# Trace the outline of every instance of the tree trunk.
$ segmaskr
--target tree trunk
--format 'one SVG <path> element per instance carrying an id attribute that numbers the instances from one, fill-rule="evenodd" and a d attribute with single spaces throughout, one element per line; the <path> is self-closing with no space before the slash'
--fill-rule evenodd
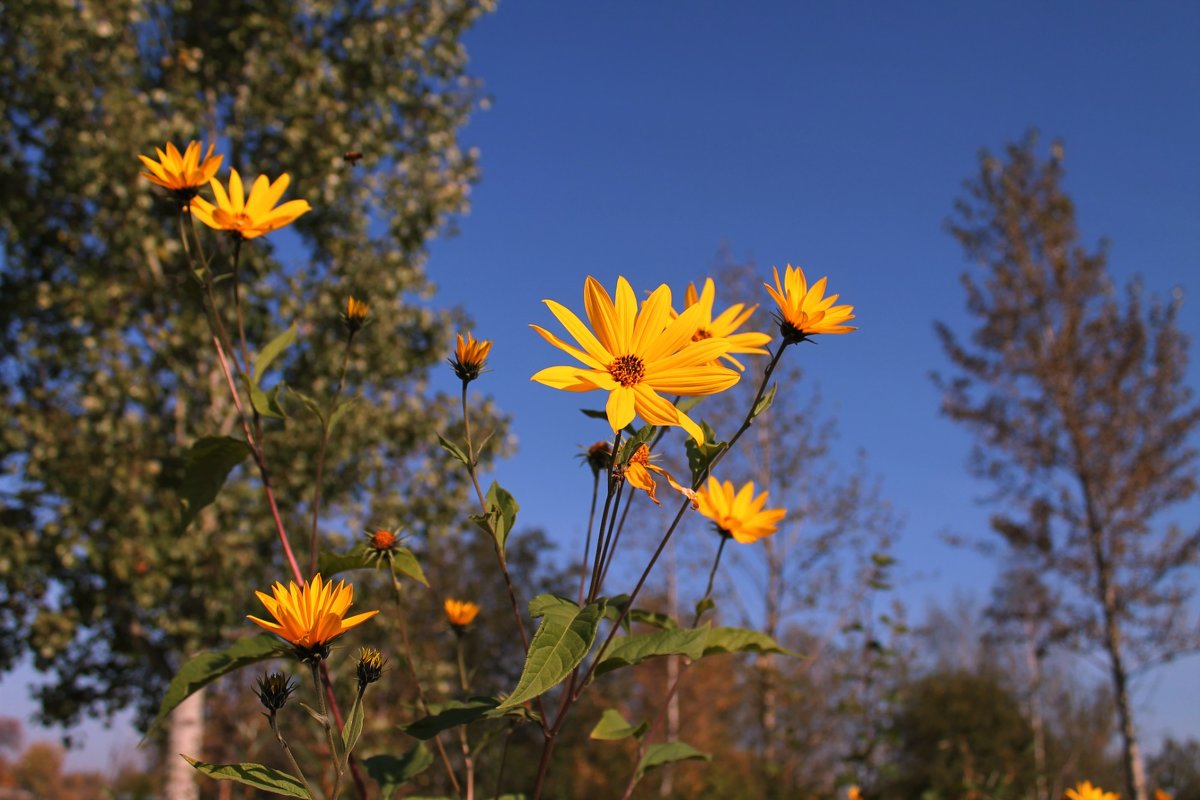
<path id="1" fill-rule="evenodd" d="M 1110 668 L 1122 740 L 1122 752 L 1128 796 L 1134 800 L 1149 800 L 1146 779 L 1134 723 L 1126 669 L 1121 648 L 1120 632 L 1115 613 L 1115 603 L 1110 600 L 1112 592 L 1107 591 L 1104 612 L 1106 648 L 1110 659 Z"/>
<path id="2" fill-rule="evenodd" d="M 1035 769 L 1035 800 L 1051 800 L 1048 785 L 1045 728 L 1041 702 L 1041 690 L 1043 679 L 1041 658 L 1032 623 L 1027 622 L 1025 643 L 1027 667 L 1030 674 L 1029 706 L 1030 724 L 1032 728 Z"/>
<path id="3" fill-rule="evenodd" d="M 199 793 L 195 770 L 182 758 L 181 754 L 197 757 L 201 754 L 204 724 L 203 715 L 205 690 L 201 689 L 186 698 L 170 715 L 166 757 L 166 773 L 163 794 L 164 800 L 198 800 Z"/>

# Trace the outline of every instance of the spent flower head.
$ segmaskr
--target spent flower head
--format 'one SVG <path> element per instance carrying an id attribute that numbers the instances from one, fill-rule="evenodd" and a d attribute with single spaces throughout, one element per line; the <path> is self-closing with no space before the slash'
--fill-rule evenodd
<path id="1" fill-rule="evenodd" d="M 457 343 L 455 355 L 449 362 L 458 378 L 466 383 L 477 379 L 486 365 L 486 360 L 492 346 L 491 340 L 475 340 L 472 334 L 468 332 L 465 339 L 463 333 L 457 334 Z"/>
<path id="2" fill-rule="evenodd" d="M 696 441 L 703 442 L 704 435 L 701 427 L 660 394 L 700 396 L 718 393 L 738 383 L 739 373 L 712 363 L 729 350 L 728 340 L 717 338 L 694 340 L 705 310 L 697 304 L 672 319 L 670 288 L 663 284 L 653 291 L 639 309 L 634 291 L 624 277 L 618 277 L 615 299 L 591 276 L 586 277 L 584 296 L 585 311 L 594 333 L 570 310 L 551 299 L 543 302 L 578 344 L 572 345 L 539 326 L 531 325 L 545 340 L 579 361 L 583 366 L 552 366 L 537 372 L 531 379 L 553 388 L 576 392 L 599 390 L 609 393 L 605 412 L 614 434 L 639 416 L 648 424 L 683 427 Z"/>
<path id="3" fill-rule="evenodd" d="M 292 692 L 296 689 L 297 683 L 280 672 L 275 672 L 268 674 L 264 674 L 257 679 L 255 692 L 263 706 L 269 711 L 273 713 L 283 708 Z"/>
<path id="4" fill-rule="evenodd" d="M 377 648 L 365 647 L 360 650 L 359 658 L 356 667 L 358 681 L 359 693 L 363 692 L 367 686 L 379 680 L 386 665 L 387 660 Z"/>
<path id="5" fill-rule="evenodd" d="M 236 169 L 231 169 L 228 192 L 216 178 L 209 181 L 217 204 L 196 197 L 190 205 L 192 214 L 210 228 L 226 231 L 239 238 L 249 240 L 286 226 L 312 209 L 307 200 L 297 199 L 276 206 L 290 183 L 290 176 L 285 173 L 272 182 L 264 175 L 259 174 L 246 197 L 242 180 Z"/>
<path id="6" fill-rule="evenodd" d="M 214 146 L 210 144 L 202 159 L 201 154 L 202 147 L 199 141 L 190 141 L 182 156 L 173 143 L 167 143 L 166 150 L 156 148 L 157 161 L 140 154 L 139 158 L 149 171 L 141 173 L 143 177 L 170 191 L 181 205 L 186 205 L 217 172 L 223 159 L 221 155 L 213 156 Z"/>
<path id="7" fill-rule="evenodd" d="M 780 521 L 786 516 L 786 508 L 764 508 L 768 499 L 768 491 L 755 496 L 755 485 L 750 481 L 737 490 L 731 481 L 720 482 L 714 476 L 709 476 L 707 484 L 698 491 L 698 511 L 711 520 L 723 536 L 730 536 L 739 543 L 752 543 L 776 532 Z"/>
<path id="8" fill-rule="evenodd" d="M 598 441 L 579 454 L 582 462 L 588 465 L 595 478 L 612 468 L 612 452 L 611 445 L 605 441 Z"/>
<path id="9" fill-rule="evenodd" d="M 297 656 L 304 661 L 320 660 L 328 656 L 330 642 L 379 613 L 374 610 L 348 617 L 344 615 L 353 601 L 353 587 L 341 580 L 336 587 L 330 582 L 325 582 L 318 573 L 311 581 L 298 586 L 292 581 L 286 588 L 278 581 L 273 587 L 273 597 L 256 590 L 257 596 L 273 618 L 274 622 L 247 615 L 249 620 L 292 644 L 296 649 Z"/>
<path id="10" fill-rule="evenodd" d="M 650 462 L 651 454 L 649 446 L 642 443 L 630 457 L 624 468 L 624 478 L 633 488 L 643 490 L 656 505 L 662 506 L 656 496 L 656 483 L 651 473 L 656 473 L 664 477 L 672 488 L 687 497 L 691 502 L 693 510 L 697 508 L 698 498 L 696 493 L 680 484 L 664 469 Z"/>
<path id="11" fill-rule="evenodd" d="M 398 542 L 399 538 L 395 532 L 385 529 L 378 529 L 374 531 L 366 533 L 368 547 L 376 553 L 381 555 L 392 551 Z"/>
<path id="12" fill-rule="evenodd" d="M 816 334 L 844 334 L 858 329 L 844 324 L 854 318 L 852 305 L 833 305 L 841 295 L 824 296 L 827 280 L 824 276 L 809 288 L 802 268 L 788 265 L 782 283 L 777 268 L 773 268 L 775 285 L 763 284 L 777 304 L 776 318 L 785 344 L 793 344 L 801 342 Z"/>
<path id="13" fill-rule="evenodd" d="M 459 600 L 448 597 L 444 602 L 444 611 L 451 626 L 459 633 L 475 619 L 481 607 L 473 602 Z"/>
<path id="14" fill-rule="evenodd" d="M 370 311 L 369 307 L 367 303 L 350 295 L 347 300 L 346 309 L 341 315 L 343 323 L 351 334 L 354 334 L 361 330 L 366 324 Z"/>

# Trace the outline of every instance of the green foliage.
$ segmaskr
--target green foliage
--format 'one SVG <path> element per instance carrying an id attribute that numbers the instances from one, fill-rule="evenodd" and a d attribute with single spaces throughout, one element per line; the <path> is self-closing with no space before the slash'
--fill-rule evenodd
<path id="1" fill-rule="evenodd" d="M 311 799 L 311 796 L 300 781 L 291 775 L 258 763 L 245 763 L 220 765 L 203 762 L 184 755 L 182 757 L 197 770 L 217 780 L 229 780 L 281 796 Z"/>
<path id="2" fill-rule="evenodd" d="M 387 755 L 375 755 L 364 760 L 363 764 L 368 774 L 380 787 L 380 800 L 390 800 L 396 790 L 406 784 L 433 764 L 433 756 L 424 744 L 419 743 L 399 757 Z"/>
<path id="3" fill-rule="evenodd" d="M 173 677 L 160 703 L 157 714 L 151 724 L 152 728 L 160 724 L 168 714 L 189 696 L 218 678 L 249 665 L 272 658 L 289 657 L 292 653 L 290 646 L 271 634 L 261 634 L 239 640 L 222 651 L 203 652 L 187 661 Z"/>
<path id="4" fill-rule="evenodd" d="M 589 738 L 599 740 L 619 740 L 631 737 L 641 738 L 649 727 L 647 722 L 643 722 L 636 726 L 631 725 L 616 709 L 606 709 L 590 733 Z"/>
<path id="5" fill-rule="evenodd" d="M 536 618 L 541 616 L 542 622 L 531 641 L 523 672 L 515 689 L 499 708 L 511 708 L 539 696 L 563 681 L 586 656 L 593 644 L 604 609 L 603 601 L 586 605 L 582 608 L 570 600 L 544 594 L 536 597 L 530 602 L 530 612 Z"/>
<path id="6" fill-rule="evenodd" d="M 617 669 L 638 664 L 649 658 L 673 655 L 682 655 L 694 660 L 702 658 L 709 632 L 708 628 L 667 630 L 626 636 L 616 638 L 604 653 L 594 672 L 596 677 Z"/>
<path id="7" fill-rule="evenodd" d="M 195 519 L 201 510 L 213 502 L 231 471 L 244 461 L 250 450 L 246 442 L 228 437 L 205 437 L 192 444 L 184 458 L 184 470 L 179 492 L 183 513 L 180 529 L 186 529 Z"/>
<path id="8" fill-rule="evenodd" d="M 797 655 L 791 651 L 781 647 L 773 638 L 764 633 L 749 629 L 730 627 L 717 627 L 709 630 L 704 645 L 703 656 L 731 653 L 749 652 L 762 653 L 776 653 L 784 655 Z"/>
<path id="9" fill-rule="evenodd" d="M 725 441 L 716 441 L 716 434 L 706 421 L 701 421 L 700 425 L 704 435 L 704 442 L 699 444 L 693 439 L 689 437 L 686 442 L 686 448 L 688 463 L 692 477 L 692 486 L 698 486 L 715 458 L 727 449 L 728 445 Z"/>
<path id="10" fill-rule="evenodd" d="M 497 551 L 502 561 L 506 559 L 506 541 L 514 526 L 519 505 L 513 496 L 497 483 L 493 482 L 485 497 L 487 508 L 486 514 L 474 515 L 470 518 L 486 532 L 493 536 Z M 446 448 L 445 442 L 442 447 Z"/>
<path id="11" fill-rule="evenodd" d="M 638 781 L 649 771 L 673 763 L 689 760 L 698 760 L 707 761 L 711 760 L 711 755 L 700 751 L 685 742 L 679 741 L 655 743 L 648 746 L 645 753 L 637 765 L 636 773 Z"/>

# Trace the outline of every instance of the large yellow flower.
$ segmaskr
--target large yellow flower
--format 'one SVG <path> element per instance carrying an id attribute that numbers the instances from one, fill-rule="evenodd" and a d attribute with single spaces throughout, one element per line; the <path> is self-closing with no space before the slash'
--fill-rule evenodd
<path id="1" fill-rule="evenodd" d="M 764 491 L 755 498 L 755 483 L 749 482 L 736 491 L 731 481 L 721 482 L 710 476 L 706 485 L 697 492 L 699 513 L 713 521 L 724 535 L 732 536 L 738 543 L 751 543 L 771 535 L 777 531 L 779 522 L 786 516 L 786 510 L 781 508 L 764 508 L 768 498 L 768 492 Z"/>
<path id="2" fill-rule="evenodd" d="M 1119 796 L 1115 793 L 1107 792 L 1098 787 L 1092 785 L 1090 781 L 1082 781 L 1073 789 L 1067 789 L 1065 795 L 1068 800 L 1119 800 Z"/>
<path id="3" fill-rule="evenodd" d="M 325 657 L 328 652 L 327 644 L 380 612 L 375 610 L 345 618 L 345 614 L 353 600 L 353 587 L 341 580 L 336 587 L 330 582 L 324 582 L 318 573 L 310 583 L 306 581 L 301 588 L 291 581 L 287 587 L 278 582 L 273 586 L 274 598 L 260 591 L 255 593 L 275 621 L 271 622 L 248 615 L 248 619 L 291 643 L 308 656 Z"/>
<path id="4" fill-rule="evenodd" d="M 182 156 L 173 143 L 167 143 L 165 152 L 161 149 L 156 148 L 158 162 L 142 154 L 139 158 L 149 171 L 141 173 L 143 177 L 160 186 L 171 191 L 181 200 L 188 200 L 195 196 L 201 187 L 211 180 L 221 165 L 224 156 L 213 156 L 214 146 L 210 144 L 203 158 L 200 157 L 201 145 L 198 141 L 190 141 Z"/>
<path id="5" fill-rule="evenodd" d="M 740 370 L 744 370 L 744 366 L 729 353 L 768 354 L 767 350 L 762 347 L 772 339 L 769 334 L 758 332 L 735 333 L 738 329 L 748 321 L 758 306 L 754 305 L 747 307 L 743 304 L 735 304 L 713 318 L 713 309 L 715 298 L 715 284 L 711 278 L 706 278 L 702 292 L 698 293 L 694 283 L 689 283 L 685 296 L 686 307 L 700 305 L 704 310 L 699 329 L 693 338 L 698 340 L 709 338 L 726 338 L 730 343 L 728 354 L 721 357 Z"/>
<path id="6" fill-rule="evenodd" d="M 191 202 L 190 207 L 195 217 L 211 228 L 228 231 L 245 239 L 252 239 L 287 225 L 312 209 L 307 200 L 299 199 L 290 201 L 275 207 L 290 183 L 290 176 L 285 173 L 272 182 L 264 175 L 259 175 L 251 187 L 249 198 L 245 196 L 242 179 L 236 170 L 231 169 L 228 193 L 217 179 L 209 180 L 217 205 L 198 197 Z"/>
<path id="7" fill-rule="evenodd" d="M 844 324 L 854 318 L 852 305 L 833 306 L 840 295 L 824 296 L 827 278 L 823 278 L 809 288 L 802 268 L 787 265 L 784 282 L 781 282 L 777 268 L 773 268 L 775 285 L 763 284 L 778 305 L 780 327 L 785 343 L 799 342 L 814 334 L 842 334 L 858 329 Z"/>
<path id="8" fill-rule="evenodd" d="M 697 304 L 671 320 L 671 290 L 664 284 L 651 293 L 639 310 L 633 290 L 624 277 L 618 278 L 615 302 L 594 278 L 587 277 L 584 296 L 586 314 L 595 334 L 572 312 L 554 300 L 543 301 L 580 347 L 573 346 L 537 325 L 531 325 L 545 340 L 579 360 L 584 366 L 553 366 L 537 372 L 531 379 L 554 388 L 578 392 L 597 390 L 610 392 L 605 411 L 613 431 L 619 431 L 639 415 L 647 424 L 681 426 L 697 441 L 703 441 L 702 428 L 658 393 L 701 397 L 733 387 L 740 377 L 738 373 L 712 363 L 729 349 L 728 341 L 719 337 L 693 341 L 705 310 Z"/>

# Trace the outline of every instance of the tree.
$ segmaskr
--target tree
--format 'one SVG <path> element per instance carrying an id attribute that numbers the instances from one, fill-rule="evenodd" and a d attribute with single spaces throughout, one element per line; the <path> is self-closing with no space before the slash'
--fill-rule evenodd
<path id="1" fill-rule="evenodd" d="M 1081 242 L 1072 202 L 1063 189 L 1062 147 L 1056 144 L 1047 160 L 1038 156 L 1035 135 L 1007 147 L 1003 160 L 983 152 L 978 176 L 969 182 L 948 227 L 979 272 L 961 277 L 976 327 L 966 339 L 941 323 L 936 328 L 955 374 L 936 379 L 943 392 L 942 412 L 975 432 L 973 471 L 991 481 L 1005 510 L 993 517 L 992 526 L 1020 562 L 1033 565 L 1064 598 L 1059 610 L 1067 624 L 1083 633 L 1083 643 L 1104 653 L 1117 707 L 1126 774 L 1126 797 L 1145 800 L 1147 793 L 1128 682 L 1139 671 L 1195 648 L 1200 637 L 1187 612 L 1189 571 L 1200 557 L 1200 532 L 1157 522 L 1166 511 L 1196 496 L 1195 453 L 1190 438 L 1200 420 L 1186 379 L 1187 341 L 1176 325 L 1180 301 L 1145 303 L 1137 280 L 1119 294 L 1109 280 L 1105 247 L 1087 250 Z"/>
<path id="2" fill-rule="evenodd" d="M 146 721 L 180 659 L 241 628 L 253 588 L 283 575 L 257 478 L 239 469 L 212 508 L 184 530 L 179 500 L 182 457 L 200 435 L 234 432 L 232 411 L 213 355 L 197 291 L 178 243 L 173 209 L 137 172 L 136 154 L 203 136 L 225 153 L 224 170 L 292 176 L 291 195 L 309 198 L 315 210 L 279 237 L 282 259 L 264 238 L 244 248 L 242 299 L 248 339 L 257 348 L 295 321 L 299 339 L 276 364 L 287 383 L 325 401 L 334 390 L 346 342 L 336 318 L 350 291 L 369 300 L 373 321 L 356 340 L 348 364 L 348 389 L 371 397 L 342 419 L 326 458 L 323 542 L 335 531 L 403 523 L 416 535 L 435 535 L 460 513 L 465 483 L 433 441 L 435 430 L 451 427 L 453 403 L 430 396 L 425 377 L 447 354 L 457 315 L 427 308 L 432 286 L 423 269 L 427 242 L 466 210 L 469 185 L 477 178 L 476 156 L 459 148 L 456 137 L 478 98 L 478 87 L 466 74 L 462 34 L 493 5 L 489 0 L 348 4 L 332 0 L 179 4 L 139 0 L 105 0 L 65 6 L 17 0 L 0 17 L 0 185 L 0 354 L 0 399 L 10 411 L 0 432 L 0 630 L 6 642 L 0 669 L 11 668 L 27 651 L 51 679 L 39 691 L 42 721 L 65 722 L 134 705 Z M 266 437 L 282 512 L 296 549 L 304 554 L 322 434 L 310 415 L 284 392 L 288 423 L 268 422 Z M 476 405 L 480 425 L 501 426 L 489 404 Z M 228 281 L 219 299 L 229 308 Z"/>

